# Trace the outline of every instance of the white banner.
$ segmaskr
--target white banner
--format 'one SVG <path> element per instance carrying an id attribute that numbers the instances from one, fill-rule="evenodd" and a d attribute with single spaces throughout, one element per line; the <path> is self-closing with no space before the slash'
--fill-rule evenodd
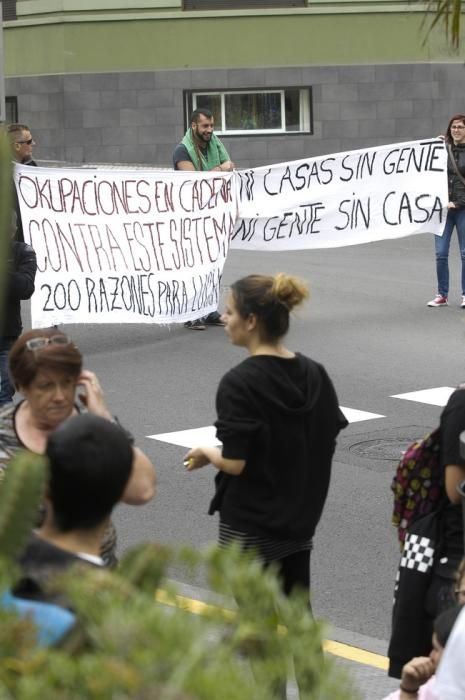
<path id="1" fill-rule="evenodd" d="M 406 236 L 419 233 L 442 234 L 448 200 L 446 169 L 447 156 L 443 141 L 429 140 L 389 145 L 257 168 L 239 171 L 239 216 L 230 246 L 244 250 L 277 251 L 338 247 Z"/>
<path id="2" fill-rule="evenodd" d="M 68 323 L 172 323 L 198 318 L 218 308 L 221 276 L 235 222 L 237 209 L 233 175 L 217 173 L 59 169 L 17 166 L 15 176 L 25 239 L 36 251 L 38 263 L 35 292 L 31 302 L 32 326 L 39 327 Z"/>
<path id="3" fill-rule="evenodd" d="M 63 323 L 171 323 L 197 318 L 217 309 L 221 277 L 229 246 L 244 250 L 277 251 L 337 247 L 424 233 L 442 233 L 447 211 L 446 152 L 442 141 L 428 140 L 383 146 L 246 170 L 228 174 L 191 172 L 58 169 L 17 166 L 15 175 L 25 238 L 35 249 L 38 260 L 36 291 L 31 301 L 32 324 L 37 327 Z"/>

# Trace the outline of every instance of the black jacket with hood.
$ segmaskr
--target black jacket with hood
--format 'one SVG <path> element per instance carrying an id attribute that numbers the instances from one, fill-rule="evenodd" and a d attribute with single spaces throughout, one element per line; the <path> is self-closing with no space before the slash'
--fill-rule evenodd
<path id="1" fill-rule="evenodd" d="M 221 381 L 217 393 L 216 404 L 218 419 L 216 425 L 218 438 L 223 444 L 222 454 L 225 458 L 246 460 L 245 468 L 238 477 L 219 472 L 216 477 L 216 493 L 210 506 L 210 515 L 218 510 L 223 521 L 233 528 L 251 534 L 282 540 L 304 540 L 312 537 L 321 515 L 329 486 L 332 459 L 337 433 L 348 424 L 339 408 L 335 390 L 324 368 L 319 364 L 300 354 L 291 359 L 262 355 L 249 357 L 226 374 Z"/>
<path id="2" fill-rule="evenodd" d="M 461 209 L 465 208 L 465 185 L 461 178 L 460 179 L 451 161 L 450 155 L 448 155 L 448 163 L 447 167 L 448 177 L 448 187 L 449 201 L 454 203 L 457 209 Z M 452 143 L 449 144 L 454 160 L 461 175 L 465 178 L 465 144 L 459 144 L 455 145 Z"/>
<path id="3" fill-rule="evenodd" d="M 32 247 L 23 242 L 13 241 L 11 245 L 9 258 L 5 293 L 6 295 L 3 317 L 0 322 L 0 350 L 9 349 L 14 341 L 22 332 L 21 309 L 21 300 L 29 299 L 34 292 L 35 277 L 37 268 L 36 255 Z"/>

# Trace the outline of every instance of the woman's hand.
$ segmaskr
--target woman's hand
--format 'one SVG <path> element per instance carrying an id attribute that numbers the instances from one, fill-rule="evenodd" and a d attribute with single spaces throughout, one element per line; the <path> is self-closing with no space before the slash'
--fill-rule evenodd
<path id="1" fill-rule="evenodd" d="M 86 407 L 89 412 L 107 419 L 112 420 L 112 415 L 108 409 L 105 402 L 102 388 L 95 373 L 88 370 L 83 370 L 77 381 L 78 385 L 84 386 L 85 392 L 78 392 L 79 398 Z"/>
<path id="2" fill-rule="evenodd" d="M 203 467 L 210 463 L 210 460 L 205 453 L 203 447 L 199 447 L 190 450 L 184 457 L 184 465 L 188 471 L 192 471 Z"/>
<path id="3" fill-rule="evenodd" d="M 450 202 L 447 204 L 447 208 L 450 209 L 455 209 L 457 208 L 455 203 L 454 202 Z"/>
<path id="4" fill-rule="evenodd" d="M 202 467 L 210 463 L 219 470 L 234 476 L 239 476 L 245 467 L 246 462 L 242 459 L 235 459 L 223 458 L 221 450 L 217 447 L 208 446 L 195 448 L 189 451 L 184 458 L 184 465 L 188 472 Z"/>

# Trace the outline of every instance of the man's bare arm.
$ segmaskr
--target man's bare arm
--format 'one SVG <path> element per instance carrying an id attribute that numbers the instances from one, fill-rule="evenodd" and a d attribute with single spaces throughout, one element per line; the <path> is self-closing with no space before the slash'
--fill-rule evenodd
<path id="1" fill-rule="evenodd" d="M 192 162 L 190 161 L 177 161 L 176 166 L 177 170 L 190 171 L 194 171 L 196 170 Z"/>

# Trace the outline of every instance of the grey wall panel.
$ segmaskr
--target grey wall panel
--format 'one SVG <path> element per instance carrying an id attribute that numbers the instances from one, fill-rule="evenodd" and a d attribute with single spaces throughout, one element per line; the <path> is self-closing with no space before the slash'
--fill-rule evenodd
<path id="1" fill-rule="evenodd" d="M 279 67 L 225 70 L 180 70 L 139 73 L 25 77 L 6 80 L 6 94 L 18 98 L 19 120 L 29 124 L 37 141 L 37 159 L 82 162 L 137 163 L 171 168 L 171 155 L 176 144 L 183 136 L 185 127 L 184 96 L 186 89 L 254 89 L 292 85 L 313 88 L 313 134 L 252 135 L 223 138 L 226 146 L 239 169 L 381 144 L 432 137 L 444 132 L 451 114 L 465 111 L 465 69 L 455 64 L 416 64 L 410 65 Z"/>

